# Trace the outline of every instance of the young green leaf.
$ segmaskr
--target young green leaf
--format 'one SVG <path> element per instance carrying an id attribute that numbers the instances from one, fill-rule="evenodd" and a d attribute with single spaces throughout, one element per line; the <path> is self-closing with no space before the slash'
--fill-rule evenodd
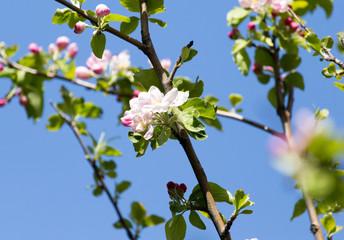
<path id="1" fill-rule="evenodd" d="M 65 122 L 63 118 L 59 115 L 55 114 L 56 115 L 51 115 L 48 120 L 49 122 L 50 123 L 46 125 L 46 128 L 51 131 L 56 131 L 60 129 L 64 123 Z"/>
<path id="2" fill-rule="evenodd" d="M 104 34 L 99 32 L 98 31 L 91 39 L 91 47 L 93 52 L 95 56 L 101 59 L 104 51 L 105 49 L 106 42 L 106 38 Z"/>
<path id="3" fill-rule="evenodd" d="M 228 12 L 226 18 L 227 18 L 227 22 L 228 26 L 231 26 L 236 27 L 248 16 L 251 11 L 252 10 L 247 10 L 243 8 L 238 7 L 234 7 L 231 11 Z"/>
<path id="4" fill-rule="evenodd" d="M 134 73 L 134 80 L 137 84 L 138 83 L 148 91 L 151 86 L 155 86 L 158 87 L 161 92 L 164 92 L 164 89 L 154 69 L 144 69 Z"/>
<path id="5" fill-rule="evenodd" d="M 122 193 L 126 190 L 131 186 L 131 182 L 127 181 L 122 181 L 121 183 L 117 184 L 116 185 L 116 192 L 118 193 Z"/>
<path id="6" fill-rule="evenodd" d="M 176 215 L 169 220 L 165 225 L 165 229 L 166 239 L 169 240 L 182 240 L 185 238 L 186 232 L 186 223 L 184 218 L 182 214 L 178 214 L 180 215 Z"/>
<path id="7" fill-rule="evenodd" d="M 320 53 L 321 49 L 321 42 L 319 38 L 318 38 L 316 34 L 312 33 L 308 33 L 305 38 L 308 43 L 313 50 Z"/>
<path id="8" fill-rule="evenodd" d="M 120 26 L 120 31 L 124 34 L 128 35 L 135 31 L 137 27 L 139 22 L 139 18 L 135 17 L 130 17 L 130 21 L 128 22 L 122 22 Z"/>
<path id="9" fill-rule="evenodd" d="M 151 226 L 154 226 L 164 223 L 165 220 L 162 218 L 158 216 L 154 215 L 148 215 L 150 216 L 145 216 L 143 220 L 142 227 L 143 225 L 143 228 Z"/>
<path id="10" fill-rule="evenodd" d="M 304 82 L 303 77 L 300 73 L 296 72 L 293 72 L 286 76 L 285 81 L 290 84 L 302 90 L 304 90 Z"/>
<path id="11" fill-rule="evenodd" d="M 116 14 L 109 14 L 106 16 L 105 17 L 104 21 L 107 22 L 115 21 L 119 22 L 123 22 L 130 23 L 130 20 L 132 20 L 128 17 L 122 15 Z"/>
<path id="12" fill-rule="evenodd" d="M 165 28 L 167 25 L 167 23 L 159 19 L 151 18 L 148 19 L 148 20 L 153 23 L 158 25 L 163 28 Z"/>
<path id="13" fill-rule="evenodd" d="M 295 218 L 301 215 L 306 211 L 306 207 L 304 199 L 299 199 L 301 200 L 297 201 L 294 207 L 293 215 L 292 216 L 290 220 L 292 221 Z"/>
<path id="14" fill-rule="evenodd" d="M 245 49 L 243 49 L 233 55 L 233 58 L 238 67 L 242 74 L 246 76 L 248 75 L 251 62 L 249 57 Z"/>
<path id="15" fill-rule="evenodd" d="M 202 230 L 205 230 L 206 228 L 205 224 L 204 223 L 199 216 L 196 211 L 192 210 L 191 211 L 189 216 L 189 220 L 192 225 Z"/>
<path id="16" fill-rule="evenodd" d="M 130 217 L 133 221 L 135 223 L 138 225 L 141 225 L 145 216 L 146 216 L 146 210 L 142 204 L 138 202 L 133 202 L 131 206 L 131 210 Z"/>
<path id="17" fill-rule="evenodd" d="M 240 104 L 243 99 L 243 98 L 240 94 L 236 94 L 232 93 L 232 95 L 231 93 L 229 97 L 230 103 L 231 103 L 233 107 L 235 107 L 239 104 Z"/>
<path id="18" fill-rule="evenodd" d="M 284 55 L 283 55 L 280 61 L 280 64 L 283 70 L 285 71 L 289 71 L 293 70 L 297 68 L 301 62 L 301 58 L 299 56 L 292 54 L 286 54 Z"/>
<path id="19" fill-rule="evenodd" d="M 117 222 L 112 225 L 117 229 L 123 229 L 124 227 L 120 221 L 119 219 Z M 125 224 L 128 228 L 132 228 L 133 227 L 131 222 L 129 220 L 125 219 L 124 220 Z"/>

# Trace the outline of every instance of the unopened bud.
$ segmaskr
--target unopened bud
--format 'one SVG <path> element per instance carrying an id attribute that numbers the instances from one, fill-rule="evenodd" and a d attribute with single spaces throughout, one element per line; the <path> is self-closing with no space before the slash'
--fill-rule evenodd
<path id="1" fill-rule="evenodd" d="M 171 181 L 167 183 L 167 188 L 170 189 L 174 189 L 176 185 L 174 182 Z"/>
<path id="2" fill-rule="evenodd" d="M 108 15 L 109 13 L 110 15 L 110 9 L 104 4 L 99 4 L 96 8 L 95 12 L 98 18 L 101 18 Z"/>
<path id="3" fill-rule="evenodd" d="M 76 43 L 74 42 L 75 43 L 71 43 L 68 48 L 67 50 L 68 54 L 69 57 L 74 58 L 78 52 L 78 48 Z"/>
<path id="4" fill-rule="evenodd" d="M 0 107 L 4 106 L 7 102 L 6 99 L 2 98 L 1 100 L 0 98 Z"/>
<path id="5" fill-rule="evenodd" d="M 180 189 L 183 190 L 184 194 L 187 190 L 187 186 L 183 183 L 180 184 Z"/>
<path id="6" fill-rule="evenodd" d="M 91 68 L 91 69 L 94 73 L 98 74 L 98 75 L 103 73 L 103 67 L 101 65 L 97 64 L 93 64 Z"/>
<path id="7" fill-rule="evenodd" d="M 133 93 L 133 98 L 138 97 L 138 95 L 139 95 L 141 91 L 137 90 L 136 89 Z"/>
<path id="8" fill-rule="evenodd" d="M 75 74 L 77 78 L 84 79 L 88 79 L 92 76 L 90 70 L 83 66 L 80 66 L 75 69 Z"/>
<path id="9" fill-rule="evenodd" d="M 26 106 L 28 103 L 28 98 L 26 96 L 22 96 L 20 99 L 20 103 L 22 106 Z"/>
<path id="10" fill-rule="evenodd" d="M 260 74 L 262 71 L 262 67 L 259 63 L 255 62 L 254 63 L 252 67 L 252 71 L 256 74 Z"/>
<path id="11" fill-rule="evenodd" d="M 40 51 L 38 45 L 35 43 L 30 43 L 28 47 L 29 51 L 35 54 L 39 54 Z"/>
<path id="12" fill-rule="evenodd" d="M 86 26 L 86 24 L 84 22 L 80 21 L 78 22 L 77 22 L 74 29 L 74 33 L 79 34 L 80 34 L 85 30 Z"/>
<path id="13" fill-rule="evenodd" d="M 16 94 L 16 96 L 20 96 L 22 92 L 22 88 L 18 88 Z"/>
<path id="14" fill-rule="evenodd" d="M 299 27 L 299 24 L 295 22 L 291 22 L 290 25 L 291 32 L 295 32 Z"/>
<path id="15" fill-rule="evenodd" d="M 2 64 L 0 62 L 0 72 L 3 71 L 4 68 Z"/>
<path id="16" fill-rule="evenodd" d="M 265 66 L 265 70 L 270 72 L 274 72 L 274 70 L 272 66 Z"/>
<path id="17" fill-rule="evenodd" d="M 271 14 L 272 17 L 275 18 L 277 17 L 278 13 L 278 12 L 273 11 Z"/>
<path id="18" fill-rule="evenodd" d="M 48 50 L 51 55 L 52 55 L 57 51 L 57 47 L 54 43 L 50 43 L 48 47 Z"/>
<path id="19" fill-rule="evenodd" d="M 60 50 L 64 50 L 68 45 L 70 41 L 68 37 L 64 36 L 60 36 L 62 37 L 57 38 L 56 43 L 57 48 Z"/>
<path id="20" fill-rule="evenodd" d="M 252 21 L 248 23 L 248 29 L 252 31 L 255 31 L 256 25 L 256 23 Z"/>
<path id="21" fill-rule="evenodd" d="M 291 22 L 292 24 L 292 19 L 293 18 L 289 17 L 285 19 L 284 22 L 284 23 L 286 26 L 290 26 Z"/>

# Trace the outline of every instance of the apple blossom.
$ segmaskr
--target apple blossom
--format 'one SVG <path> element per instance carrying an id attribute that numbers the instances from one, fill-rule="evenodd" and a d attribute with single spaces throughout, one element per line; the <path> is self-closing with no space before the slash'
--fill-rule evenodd
<path id="1" fill-rule="evenodd" d="M 54 43 L 50 43 L 48 47 L 48 50 L 51 55 L 55 54 L 57 51 L 58 50 L 56 45 Z"/>
<path id="2" fill-rule="evenodd" d="M 129 69 L 131 65 L 129 52 L 126 50 L 123 51 L 117 55 L 115 55 L 111 58 L 110 65 L 110 69 L 113 74 L 117 74 L 122 71 L 123 71 L 125 75 L 130 76 L 132 75 L 132 73 Z"/>
<path id="3" fill-rule="evenodd" d="M 60 36 L 62 37 L 58 37 L 56 41 L 56 45 L 59 50 L 64 50 L 68 45 L 70 41 L 70 39 L 69 38 L 65 36 Z"/>
<path id="4" fill-rule="evenodd" d="M 2 98 L 0 100 L 0 107 L 4 106 L 7 102 L 6 99 Z"/>
<path id="5" fill-rule="evenodd" d="M 74 33 L 79 34 L 80 34 L 85 30 L 86 26 L 86 24 L 84 22 L 80 21 L 78 22 L 77 22 L 74 29 Z"/>
<path id="6" fill-rule="evenodd" d="M 68 54 L 69 57 L 74 58 L 78 52 L 78 48 L 77 43 L 74 42 L 69 45 L 67 50 Z"/>
<path id="7" fill-rule="evenodd" d="M 30 51 L 35 54 L 38 54 L 40 51 L 38 45 L 35 43 L 30 43 L 28 47 L 29 51 Z"/>
<path id="8" fill-rule="evenodd" d="M 92 75 L 90 71 L 90 70 L 83 66 L 80 66 L 75 69 L 75 74 L 77 78 L 84 79 L 89 79 Z"/>
<path id="9" fill-rule="evenodd" d="M 169 71 L 171 66 L 171 60 L 167 58 L 160 60 L 160 62 L 163 68 L 167 71 Z M 151 67 L 152 69 L 153 67 L 153 66 L 150 60 L 148 60 L 148 62 Z"/>
<path id="10" fill-rule="evenodd" d="M 96 57 L 92 52 L 91 55 L 87 60 L 86 62 L 86 66 L 90 69 L 92 69 L 94 65 L 96 65 L 100 66 L 103 70 L 107 69 L 108 66 L 111 58 L 111 53 L 110 51 L 106 49 L 103 53 L 103 55 L 101 59 Z"/>
<path id="11" fill-rule="evenodd" d="M 239 0 L 239 3 L 241 7 L 246 8 L 251 8 L 251 4 L 252 0 Z"/>
<path id="12" fill-rule="evenodd" d="M 288 5 L 288 1 L 286 0 L 273 0 L 271 4 L 271 8 L 272 7 L 274 11 L 278 12 L 283 13 L 287 11 L 289 6 Z"/>
<path id="13" fill-rule="evenodd" d="M 95 10 L 95 12 L 98 18 L 100 18 L 104 17 L 110 13 L 110 9 L 104 4 L 101 4 L 97 5 L 97 6 Z"/>

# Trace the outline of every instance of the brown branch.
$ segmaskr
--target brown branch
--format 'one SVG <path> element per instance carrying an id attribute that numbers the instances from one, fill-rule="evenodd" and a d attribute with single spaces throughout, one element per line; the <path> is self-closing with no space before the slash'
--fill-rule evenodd
<path id="1" fill-rule="evenodd" d="M 169 77 L 169 82 L 172 82 L 177 71 L 181 65 L 182 58 L 183 57 L 179 56 L 175 63 L 174 67 L 173 68 Z M 187 45 L 188 49 L 189 47 L 190 49 L 193 44 L 193 41 L 189 41 L 191 42 Z"/>
<path id="2" fill-rule="evenodd" d="M 266 126 L 248 119 L 244 118 L 243 116 L 236 113 L 223 111 L 221 110 L 217 110 L 216 114 L 220 116 L 226 117 L 237 120 L 243 122 L 260 129 L 278 137 L 284 140 L 286 140 L 285 137 L 286 136 L 282 133 L 272 129 Z"/>
<path id="3" fill-rule="evenodd" d="M 15 62 L 9 61 L 8 59 L 4 58 L 0 58 L 0 63 L 2 63 L 12 68 L 30 73 L 34 75 L 45 77 L 49 79 L 54 78 L 68 82 L 79 86 L 84 87 L 87 89 L 95 90 L 97 89 L 97 85 L 83 80 L 77 79 L 70 79 L 63 76 L 59 75 L 55 72 L 47 72 L 49 73 L 40 72 L 39 70 L 27 67 L 23 65 L 21 65 Z M 112 89 L 108 88 L 100 90 L 106 93 L 125 97 L 132 97 L 132 95 L 130 94 L 122 93 Z"/>
<path id="4" fill-rule="evenodd" d="M 238 214 L 233 213 L 230 218 L 227 222 L 226 224 L 225 231 L 229 231 L 231 227 L 238 215 Z"/>
<path id="5" fill-rule="evenodd" d="M 337 58 L 333 56 L 333 55 L 330 50 L 331 49 L 327 49 L 322 43 L 321 46 L 321 47 L 323 50 L 327 55 L 322 55 L 322 56 L 326 61 L 330 61 L 335 63 L 340 67 L 343 69 L 344 69 L 344 62 L 343 62 Z M 293 17 L 301 26 L 306 32 L 311 33 L 310 29 L 306 27 L 306 26 L 300 19 L 293 10 L 289 8 L 288 12 L 293 16 Z"/>
<path id="6" fill-rule="evenodd" d="M 139 41 L 129 36 L 124 34 L 117 30 L 109 26 L 104 30 L 124 40 L 125 41 L 130 43 L 137 47 L 138 49 L 142 50 L 144 49 L 144 45 Z M 76 12 L 81 16 L 87 19 L 93 23 L 96 24 L 98 24 L 97 18 L 94 17 L 90 15 L 85 11 L 77 7 L 70 3 L 65 0 L 55 0 L 55 1 L 60 3 L 65 6 Z"/>
<path id="7" fill-rule="evenodd" d="M 78 141 L 84 153 L 86 159 L 89 163 L 93 169 L 94 172 L 97 178 L 100 182 L 100 187 L 104 190 L 106 194 L 113 206 L 119 218 L 120 223 L 121 223 L 125 230 L 127 234 L 129 239 L 134 240 L 136 240 L 135 239 L 131 231 L 127 225 L 121 213 L 117 204 L 117 201 L 114 199 L 109 191 L 104 179 L 104 177 L 100 172 L 96 164 L 95 160 L 91 158 L 86 146 L 83 141 L 81 137 L 81 135 L 77 126 L 74 121 L 70 120 L 64 113 L 60 111 L 57 106 L 50 101 L 51 106 L 55 109 L 55 110 L 63 119 L 69 126 L 72 130 Z"/>
<path id="8" fill-rule="evenodd" d="M 207 178 L 204 171 L 202 166 L 198 159 L 187 133 L 181 126 L 177 125 L 178 131 L 174 133 L 179 142 L 182 146 L 188 158 L 201 189 L 204 199 L 205 199 L 208 212 L 212 220 L 221 239 L 227 240 L 231 239 L 229 232 L 224 232 L 225 227 L 221 217 L 218 211 L 213 197 L 211 193 Z M 162 67 L 151 40 L 149 32 L 148 20 L 147 7 L 147 0 L 139 0 L 140 8 L 141 27 L 141 31 L 142 41 L 145 46 L 143 51 L 151 62 L 156 72 L 158 77 L 162 84 L 166 93 L 172 89 L 172 83 L 166 74 Z"/>
<path id="9" fill-rule="evenodd" d="M 273 53 L 273 63 L 275 80 L 275 84 L 277 100 L 277 112 L 281 120 L 283 126 L 284 132 L 289 147 L 292 151 L 294 148 L 294 142 L 291 127 L 291 112 L 288 110 L 292 110 L 293 98 L 293 91 L 290 93 L 287 108 L 285 106 L 284 99 L 280 85 L 281 85 L 280 71 L 279 60 L 279 48 L 276 44 L 276 39 L 277 38 L 273 37 L 273 41 L 274 45 L 271 49 Z M 308 195 L 307 190 L 303 189 L 302 191 L 304 196 L 306 207 L 310 218 L 311 224 L 311 229 L 314 236 L 316 240 L 324 240 L 321 229 L 318 217 L 316 211 L 314 203 L 312 198 Z"/>

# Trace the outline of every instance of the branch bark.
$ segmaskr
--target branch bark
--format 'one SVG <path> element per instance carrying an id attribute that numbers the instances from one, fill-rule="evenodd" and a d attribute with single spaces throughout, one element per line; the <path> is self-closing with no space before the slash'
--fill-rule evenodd
<path id="1" fill-rule="evenodd" d="M 92 168 L 96 176 L 99 180 L 101 184 L 100 185 L 100 186 L 105 192 L 107 196 L 114 208 L 119 218 L 119 220 L 124 228 L 126 232 L 129 239 L 134 240 L 136 239 L 127 225 L 121 213 L 116 200 L 114 199 L 109 191 L 107 186 L 104 180 L 104 177 L 100 172 L 96 164 L 95 160 L 91 158 L 86 146 L 83 141 L 80 134 L 79 130 L 74 121 L 72 121 L 62 112 L 57 108 L 58 107 L 51 102 L 50 103 L 51 105 L 55 110 L 64 120 L 69 126 L 72 130 L 78 141 L 84 153 L 86 160 L 88 161 Z"/>

